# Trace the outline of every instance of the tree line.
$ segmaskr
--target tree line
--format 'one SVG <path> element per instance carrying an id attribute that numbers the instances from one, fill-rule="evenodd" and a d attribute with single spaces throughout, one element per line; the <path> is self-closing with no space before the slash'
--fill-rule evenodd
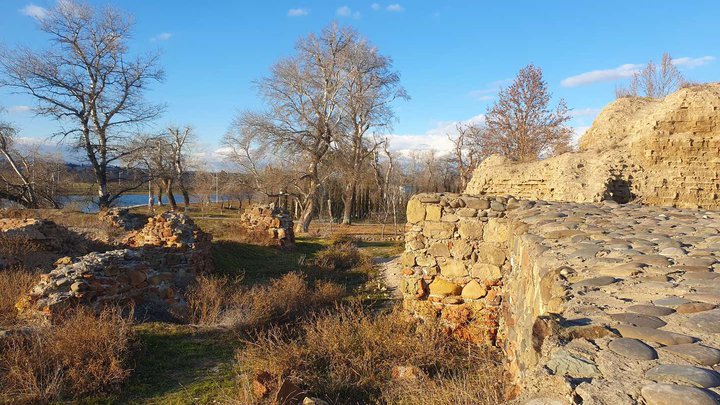
<path id="1" fill-rule="evenodd" d="M 334 24 L 298 40 L 293 54 L 272 64 L 267 75 L 255 81 L 263 107 L 236 115 L 222 141 L 227 159 L 238 173 L 211 174 L 194 158 L 198 140 L 191 126 L 170 125 L 159 131 L 152 126 L 165 110 L 165 105 L 148 102 L 144 96 L 151 85 L 165 78 L 156 53 L 136 55 L 127 46 L 132 30 L 131 17 L 115 8 L 93 6 L 68 0 L 57 3 L 37 25 L 50 39 L 50 46 L 40 51 L 19 47 L 0 51 L 0 85 L 35 98 L 35 113 L 56 119 L 61 128 L 53 136 L 82 153 L 92 169 L 98 204 L 102 210 L 113 205 L 121 195 L 154 183 L 155 194 L 166 195 L 173 209 L 178 205 L 177 191 L 184 205 L 190 205 L 190 194 L 229 193 L 241 198 L 254 194 L 282 204 L 296 215 L 299 231 L 307 231 L 312 220 L 323 214 L 349 225 L 357 218 L 396 219 L 410 194 L 425 191 L 463 191 L 477 165 L 491 153 L 522 161 L 538 159 L 571 150 L 570 111 L 563 99 L 554 104 L 541 69 L 531 64 L 521 69 L 511 84 L 500 90 L 481 123 L 461 124 L 447 135 L 453 146 L 449 154 L 430 150 L 401 154 L 393 151 L 388 137 L 396 120 L 394 106 L 410 99 L 390 58 L 353 28 Z M 29 207 L 56 206 L 56 180 L 44 159 L 30 159 L 16 145 L 17 128 L 4 121 L 0 125 L 0 189 L 0 197 Z M 664 77 L 675 67 L 664 56 L 659 75 L 651 65 L 634 79 L 626 95 L 637 95 L 641 88 L 656 97 L 679 85 L 677 76 Z M 134 174 L 121 185 L 113 185 L 112 168 L 118 166 Z M 44 172 L 43 176 L 29 177 L 32 170 Z"/>

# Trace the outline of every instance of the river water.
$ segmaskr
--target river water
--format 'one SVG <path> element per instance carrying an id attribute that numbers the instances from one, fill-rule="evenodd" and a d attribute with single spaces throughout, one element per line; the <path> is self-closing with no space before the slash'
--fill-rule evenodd
<path id="1" fill-rule="evenodd" d="M 89 213 L 94 213 L 98 212 L 97 197 L 85 195 L 71 195 L 66 197 L 65 205 L 69 204 L 76 205 L 82 212 Z M 115 200 L 114 205 L 118 207 L 128 207 L 139 206 L 148 204 L 148 196 L 141 194 L 124 194 Z M 198 195 L 190 195 L 190 202 L 194 203 L 202 201 L 206 198 Z M 231 201 L 230 196 L 218 196 L 219 201 Z M 177 204 L 182 204 L 183 200 L 182 195 L 176 195 L 175 197 Z M 168 205 L 168 198 L 163 196 L 163 203 Z M 158 205 L 157 197 L 155 197 L 155 204 Z M 210 200 L 215 201 L 214 195 Z"/>

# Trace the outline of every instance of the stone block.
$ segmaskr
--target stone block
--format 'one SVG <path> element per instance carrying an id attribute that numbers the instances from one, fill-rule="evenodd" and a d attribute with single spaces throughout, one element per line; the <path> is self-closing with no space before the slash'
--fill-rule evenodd
<path id="1" fill-rule="evenodd" d="M 475 263 L 471 269 L 470 275 L 475 278 L 482 280 L 490 280 L 492 281 L 499 280 L 503 277 L 499 266 L 493 264 L 485 263 Z"/>
<path id="2" fill-rule="evenodd" d="M 465 265 L 465 261 L 461 260 L 448 258 L 439 262 L 442 275 L 449 278 L 454 278 L 467 276 L 468 272 Z"/>
<path id="3" fill-rule="evenodd" d="M 430 238 L 439 239 L 447 239 L 452 238 L 455 230 L 455 224 L 446 222 L 426 222 L 423 231 L 423 235 Z"/>
<path id="4" fill-rule="evenodd" d="M 484 228 L 483 238 L 486 242 L 507 243 L 509 239 L 510 235 L 510 230 L 508 222 L 506 219 L 490 218 Z"/>
<path id="5" fill-rule="evenodd" d="M 429 286 L 429 291 L 431 295 L 441 296 L 456 295 L 460 295 L 462 291 L 462 287 L 456 284 L 438 277 L 436 277 L 433 282 Z"/>
<path id="6" fill-rule="evenodd" d="M 425 220 L 428 221 L 440 221 L 442 216 L 442 207 L 438 205 L 427 205 L 426 208 Z"/>
<path id="7" fill-rule="evenodd" d="M 483 263 L 492 264 L 497 266 L 501 266 L 505 262 L 506 256 L 505 251 L 497 247 L 493 244 L 489 243 L 480 243 L 476 249 L 478 260 L 479 263 Z"/>
<path id="8" fill-rule="evenodd" d="M 450 257 L 450 250 L 448 247 L 447 243 L 433 243 L 428 249 L 428 253 L 436 257 Z"/>
<path id="9" fill-rule="evenodd" d="M 425 220 L 425 207 L 418 199 L 414 198 L 408 202 L 406 210 L 407 221 L 413 224 L 418 223 Z"/>
<path id="10" fill-rule="evenodd" d="M 458 231 L 461 238 L 469 240 L 479 240 L 483 239 L 483 230 L 484 226 L 483 222 L 477 221 L 463 221 L 458 224 Z"/>
<path id="11" fill-rule="evenodd" d="M 481 284 L 474 280 L 473 280 L 466 284 L 463 288 L 461 295 L 463 298 L 472 299 L 478 299 L 485 296 L 487 292 L 487 290 L 485 286 Z"/>

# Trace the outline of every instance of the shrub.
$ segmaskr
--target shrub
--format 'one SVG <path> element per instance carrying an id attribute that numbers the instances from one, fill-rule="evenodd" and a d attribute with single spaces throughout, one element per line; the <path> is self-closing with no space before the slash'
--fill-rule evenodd
<path id="1" fill-rule="evenodd" d="M 128 363 L 133 334 L 130 318 L 123 318 L 118 309 L 107 309 L 97 315 L 87 309 L 79 308 L 70 313 L 60 324 L 42 326 L 25 333 L 14 334 L 0 341 L 0 350 L 3 354 L 0 359 L 0 401 L 12 399 L 22 402 L 45 402 L 66 397 L 77 398 L 88 394 L 109 391 L 125 381 L 129 374 Z"/>
<path id="2" fill-rule="evenodd" d="M 354 241 L 348 240 L 340 240 L 325 248 L 318 252 L 315 256 L 314 262 L 319 268 L 330 270 L 349 270 L 354 268 L 363 267 L 370 264 L 370 259 L 358 249 L 357 245 Z"/>
<path id="3" fill-rule="evenodd" d="M 32 286 L 37 282 L 37 275 L 21 267 L 18 267 L 5 270 L 0 270 L 0 327 L 8 327 L 13 326 L 19 323 L 17 310 L 14 305 L 22 295 L 28 292 Z"/>
<path id="4" fill-rule="evenodd" d="M 471 403 L 498 403 L 501 391 L 498 365 L 495 358 L 489 351 L 461 341 L 449 335 L 436 323 L 421 323 L 398 311 L 376 315 L 358 306 L 352 305 L 319 315 L 301 325 L 301 332 L 294 334 L 280 328 L 273 328 L 254 342 L 250 342 L 236 354 L 241 385 L 238 389 L 241 403 L 258 403 L 263 399 L 255 397 L 253 386 L 255 376 L 267 374 L 290 381 L 313 395 L 335 403 L 411 403 L 424 395 L 410 391 L 406 394 L 400 387 L 404 381 L 392 378 L 396 366 L 419 370 L 417 378 L 428 380 L 421 384 L 411 378 L 409 383 L 429 387 L 429 392 L 441 399 L 449 394 L 449 388 L 468 384 L 466 397 L 479 399 Z M 423 398 L 424 403 L 434 403 L 431 398 Z M 473 385 L 482 379 L 483 384 Z"/>
<path id="5" fill-rule="evenodd" d="M 12 259 L 24 256 L 35 251 L 40 250 L 40 247 L 34 242 L 27 237 L 23 236 L 15 236 L 11 237 L 6 235 L 0 234 L 0 258 Z"/>
<path id="6" fill-rule="evenodd" d="M 186 295 L 190 308 L 191 322 L 208 325 L 220 324 L 235 328 L 258 328 L 273 322 L 295 318 L 323 306 L 341 299 L 346 291 L 339 285 L 334 283 L 318 281 L 311 287 L 303 273 L 291 272 L 267 284 L 249 287 L 239 285 L 238 281 L 230 281 L 226 278 L 202 276 Z"/>

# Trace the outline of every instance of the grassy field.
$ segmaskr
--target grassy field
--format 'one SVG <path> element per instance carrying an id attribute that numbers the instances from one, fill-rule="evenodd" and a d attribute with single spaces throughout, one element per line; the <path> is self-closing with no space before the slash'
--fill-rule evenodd
<path id="1" fill-rule="evenodd" d="M 126 403 L 137 404 L 196 404 L 232 402 L 233 389 L 237 382 L 234 353 L 243 345 L 243 338 L 221 327 L 156 323 L 148 323 L 135 326 L 138 333 L 138 350 L 130 379 L 119 393 L 110 396 L 85 399 L 77 403 L 98 404 Z M 262 284 L 294 271 L 302 270 L 311 278 L 328 278 L 345 286 L 349 292 L 347 300 L 358 299 L 371 306 L 382 304 L 389 297 L 381 291 L 382 284 L 374 266 L 330 275 L 319 275 L 308 265 L 317 253 L 341 236 L 379 238 L 381 229 L 379 225 L 335 226 L 331 236 L 324 232 L 325 224 L 315 225 L 310 234 L 319 236 L 301 236 L 296 239 L 297 249 L 290 252 L 239 242 L 233 235 L 237 213 L 228 209 L 221 213 L 216 210 L 192 210 L 190 214 L 201 228 L 213 235 L 213 256 L 216 274 L 235 279 L 247 286 Z M 359 241 L 358 245 L 361 251 L 371 257 L 388 257 L 401 253 L 402 246 L 400 241 Z M 75 224 L 85 224 L 84 215 L 77 215 L 73 218 L 64 218 Z"/>
<path id="2" fill-rule="evenodd" d="M 393 227 L 368 224 L 341 226 L 320 222 L 313 224 L 310 233 L 296 237 L 297 249 L 288 252 L 247 243 L 238 233 L 239 217 L 238 210 L 194 207 L 187 212 L 203 230 L 213 235 L 212 250 L 215 267 L 214 274 L 198 279 L 197 287 L 186 295 L 191 308 L 211 308 L 208 313 L 191 312 L 190 322 L 185 324 L 154 322 L 131 324 L 129 378 L 105 394 L 86 395 L 56 403 L 79 404 L 226 404 L 275 404 L 273 396 L 256 396 L 254 378 L 260 370 L 294 382 L 332 403 L 485 404 L 497 403 L 501 389 L 498 366 L 493 354 L 459 341 L 443 331 L 442 325 L 415 323 L 403 313 L 386 287 L 377 262 L 400 254 L 404 248 Z M 99 222 L 96 216 L 77 212 L 44 210 L 31 212 L 22 211 L 12 215 L 44 217 L 102 239 L 118 238 L 117 231 Z M 422 389 L 396 383 L 391 374 L 393 367 L 401 365 L 416 369 L 429 379 Z M 9 311 L 17 297 L 10 297 L 4 305 Z M 16 283 L 8 277 L 8 286 Z"/>

